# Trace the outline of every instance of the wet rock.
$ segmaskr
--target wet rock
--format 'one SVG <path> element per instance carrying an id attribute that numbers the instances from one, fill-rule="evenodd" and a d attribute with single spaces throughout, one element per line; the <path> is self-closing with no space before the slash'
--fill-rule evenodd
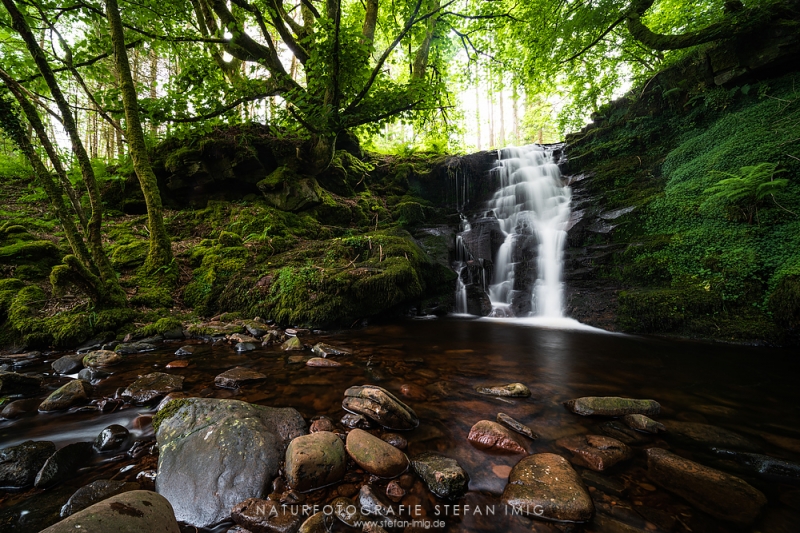
<path id="1" fill-rule="evenodd" d="M 121 493 L 140 489 L 139 483 L 127 483 L 122 481 L 102 480 L 97 480 L 89 484 L 80 488 L 73 494 L 62 508 L 60 512 L 61 518 L 65 518 L 74 514 L 96 503 Z"/>
<path id="2" fill-rule="evenodd" d="M 83 531 L 88 533 L 101 532 L 128 533 L 181 533 L 169 501 L 163 497 L 153 492 L 140 490 L 134 490 L 121 493 L 94 504 L 45 529 L 40 533 L 73 533 Z"/>
<path id="3" fill-rule="evenodd" d="M 313 357 L 306 361 L 306 366 L 313 367 L 339 367 L 343 365 L 339 362 L 334 360 L 317 357 Z"/>
<path id="4" fill-rule="evenodd" d="M 78 374 L 78 379 L 92 383 L 96 382 L 110 375 L 109 373 L 99 369 L 95 368 L 83 368 Z"/>
<path id="5" fill-rule="evenodd" d="M 404 496 L 406 495 L 406 491 L 402 487 L 397 481 L 393 480 L 387 485 L 386 492 L 387 497 L 396 503 L 401 501 Z"/>
<path id="6" fill-rule="evenodd" d="M 785 483 L 789 483 L 796 484 L 800 483 L 800 463 L 783 460 L 765 455 L 761 454 L 742 452 L 717 448 L 712 448 L 712 451 L 719 457 L 732 460 L 742 467 L 742 470 L 757 476 Z"/>
<path id="7" fill-rule="evenodd" d="M 93 452 L 91 442 L 79 442 L 66 445 L 49 457 L 37 474 L 34 484 L 37 488 L 47 488 L 62 482 L 72 477 L 78 468 L 79 468 L 91 459 Z"/>
<path id="8" fill-rule="evenodd" d="M 187 360 L 183 359 L 179 359 L 169 362 L 166 366 L 166 368 L 169 369 L 184 368 L 188 367 L 190 363 Z"/>
<path id="9" fill-rule="evenodd" d="M 132 383 L 122 394 L 123 397 L 137 403 L 146 403 L 158 399 L 171 392 L 179 391 L 183 389 L 184 376 L 155 372 L 141 377 Z"/>
<path id="10" fill-rule="evenodd" d="M 284 470 L 287 483 L 293 489 L 301 492 L 305 492 L 332 484 L 342 479 L 346 471 L 346 457 L 345 448 L 340 438 L 332 432 L 316 432 L 308 435 L 299 436 L 290 442 L 285 455 L 285 466 Z"/>
<path id="11" fill-rule="evenodd" d="M 293 533 L 298 530 L 302 518 L 300 514 L 292 514 L 291 510 L 275 501 L 255 498 L 250 498 L 234 506 L 230 515 L 235 523 L 253 533 Z"/>
<path id="12" fill-rule="evenodd" d="M 81 354 L 75 354 L 71 355 L 66 355 L 58 359 L 51 364 L 53 371 L 59 374 L 71 374 L 79 372 L 83 367 L 82 361 L 84 356 Z"/>
<path id="13" fill-rule="evenodd" d="M 207 527 L 228 517 L 233 506 L 249 498 L 263 498 L 265 489 L 277 474 L 285 455 L 286 448 L 291 440 L 305 433 L 305 421 L 295 409 L 262 407 L 239 401 L 202 398 L 177 399 L 164 406 L 153 421 L 159 450 L 158 474 L 155 488 L 172 503 L 177 519 L 198 527 Z"/>
<path id="14" fill-rule="evenodd" d="M 91 385 L 85 381 L 79 379 L 73 380 L 64 385 L 52 393 L 40 404 L 39 409 L 41 411 L 47 412 L 67 409 L 72 406 L 87 400 L 92 390 Z"/>
<path id="15" fill-rule="evenodd" d="M 703 423 L 676 421 L 663 421 L 670 437 L 685 443 L 707 447 L 714 447 L 738 450 L 760 451 L 760 446 L 747 438 L 727 429 Z"/>
<path id="16" fill-rule="evenodd" d="M 115 347 L 114 351 L 119 354 L 126 355 L 147 352 L 157 350 L 157 345 L 145 342 L 133 342 L 131 343 L 124 343 L 120 344 Z"/>
<path id="17" fill-rule="evenodd" d="M 195 347 L 191 345 L 187 345 L 178 349 L 174 354 L 180 357 L 187 357 L 193 355 L 195 351 Z"/>
<path id="18" fill-rule="evenodd" d="M 256 321 L 248 321 L 243 324 L 245 328 L 249 334 L 255 337 L 262 337 L 267 334 L 269 330 L 266 325 Z"/>
<path id="19" fill-rule="evenodd" d="M 258 344 L 260 341 L 256 338 L 245 334 L 237 333 L 229 336 L 229 340 L 237 343 L 237 344 L 241 343 Z"/>
<path id="20" fill-rule="evenodd" d="M 411 462 L 413 469 L 422 479 L 430 491 L 442 498 L 449 500 L 455 500 L 463 496 L 468 491 L 469 476 L 461 467 L 456 460 L 433 453 L 425 453 L 413 458 Z"/>
<path id="21" fill-rule="evenodd" d="M 497 422 L 505 425 L 516 432 L 529 438 L 534 440 L 538 437 L 531 428 L 523 424 L 504 413 L 498 413 L 496 420 Z"/>
<path id="22" fill-rule="evenodd" d="M 22 488 L 32 485 L 39 471 L 48 459 L 55 451 L 54 443 L 47 441 L 27 441 L 18 445 L 0 450 L 0 487 Z"/>
<path id="23" fill-rule="evenodd" d="M 292 336 L 281 345 L 281 349 L 285 351 L 301 351 L 305 349 L 305 348 L 301 340 L 298 337 Z"/>
<path id="24" fill-rule="evenodd" d="M 398 449 L 403 450 L 408 446 L 407 440 L 400 435 L 393 433 L 386 433 L 381 436 L 381 439 Z"/>
<path id="25" fill-rule="evenodd" d="M 513 433 L 503 426 L 495 422 L 485 420 L 481 420 L 472 427 L 468 436 L 468 440 L 477 447 L 484 450 L 501 451 L 515 453 L 527 453 L 522 442 Z"/>
<path id="26" fill-rule="evenodd" d="M 316 344 L 312 347 L 312 352 L 318 357 L 325 358 L 333 356 L 337 356 L 350 355 L 352 352 L 349 350 L 335 347 L 325 343 L 320 342 Z"/>
<path id="27" fill-rule="evenodd" d="M 306 356 L 300 355 L 292 355 L 287 358 L 287 363 L 292 364 L 305 364 L 310 358 Z"/>
<path id="28" fill-rule="evenodd" d="M 298 531 L 298 533 L 327 533 L 332 530 L 328 526 L 331 520 L 331 517 L 322 512 L 318 512 L 307 519 L 303 522 Z"/>
<path id="29" fill-rule="evenodd" d="M 654 400 L 646 399 L 634 399 L 615 397 L 584 397 L 564 402 L 567 409 L 576 414 L 584 416 L 621 416 L 629 414 L 640 414 L 648 416 L 656 416 L 660 413 L 661 407 L 659 403 Z"/>
<path id="30" fill-rule="evenodd" d="M 647 450 L 647 476 L 653 482 L 687 500 L 690 504 L 720 520 L 744 526 L 753 523 L 767 501 L 762 493 L 739 478 L 685 459 L 662 449 L 652 448 Z"/>
<path id="31" fill-rule="evenodd" d="M 651 441 L 651 437 L 644 433 L 632 429 L 615 420 L 603 424 L 600 428 L 602 433 L 610 437 L 620 441 L 628 445 L 638 445 L 647 443 Z"/>
<path id="32" fill-rule="evenodd" d="M 354 413 L 361 414 L 383 426 L 389 429 L 400 430 L 412 429 L 418 426 L 419 420 L 412 409 L 383 388 L 371 385 L 350 387 L 346 391 L 342 405 L 345 410 Z"/>
<path id="33" fill-rule="evenodd" d="M 407 384 L 409 383 L 401 385 L 400 390 L 400 394 L 405 397 L 414 400 L 423 401 L 427 399 L 428 395 L 427 391 L 422 387 L 418 385 L 414 384 Z"/>
<path id="34" fill-rule="evenodd" d="M 638 414 L 632 414 L 623 416 L 623 421 L 631 428 L 637 430 L 653 434 L 666 431 L 666 427 L 662 424 L 644 415 Z"/>
<path id="35" fill-rule="evenodd" d="M 361 415 L 352 413 L 348 413 L 343 416 L 341 420 L 342 425 L 348 428 L 358 428 L 367 429 L 371 427 L 370 421 L 365 417 Z"/>
<path id="36" fill-rule="evenodd" d="M 256 348 L 255 344 L 247 342 L 240 342 L 236 344 L 235 349 L 236 351 L 241 353 L 245 352 L 254 351 Z"/>
<path id="37" fill-rule="evenodd" d="M 267 379 L 266 375 L 251 369 L 243 367 L 236 367 L 222 373 L 215 378 L 215 385 L 222 388 L 234 389 L 239 388 L 242 384 L 255 381 L 259 381 Z"/>
<path id="38" fill-rule="evenodd" d="M 156 412 L 161 411 L 170 401 L 180 399 L 191 397 L 189 394 L 182 392 L 173 392 L 168 394 L 161 400 L 156 408 Z"/>
<path id="39" fill-rule="evenodd" d="M 15 354 L 0 356 L 0 363 L 8 365 L 15 368 L 21 368 L 38 364 L 44 357 L 42 353 L 37 351 Z"/>
<path id="40" fill-rule="evenodd" d="M 509 476 L 509 482 L 504 491 L 501 500 L 503 504 L 516 509 L 526 515 L 549 520 L 561 521 L 584 522 L 590 520 L 594 511 L 594 505 L 580 478 L 568 461 L 559 455 L 548 453 L 541 453 L 525 457 L 513 468 Z"/>
<path id="41" fill-rule="evenodd" d="M 38 391 L 43 383 L 41 378 L 13 372 L 6 372 L 0 372 L 0 395 L 23 394 L 29 394 Z"/>
<path id="42" fill-rule="evenodd" d="M 130 435 L 129 431 L 123 426 L 116 424 L 112 424 L 102 430 L 95 440 L 94 446 L 97 451 L 103 452 L 117 450 L 123 446 Z"/>
<path id="43" fill-rule="evenodd" d="M 388 478 L 395 477 L 403 473 L 408 467 L 409 461 L 403 452 L 380 439 L 360 429 L 354 429 L 347 435 L 346 444 L 347 452 L 359 466 L 368 472 L 381 477 Z"/>
<path id="44" fill-rule="evenodd" d="M 344 497 L 337 497 L 330 504 L 333 508 L 334 515 L 342 522 L 346 525 L 352 527 L 357 527 L 357 523 L 363 522 L 363 517 L 354 501 Z"/>
<path id="45" fill-rule="evenodd" d="M 531 393 L 528 387 L 521 383 L 510 383 L 512 384 L 493 386 L 480 386 L 475 389 L 480 394 L 503 397 L 530 397 Z"/>
<path id="46" fill-rule="evenodd" d="M 6 405 L 0 412 L 0 419 L 15 419 L 27 416 L 32 416 L 37 414 L 40 401 L 34 397 L 29 399 L 22 399 L 13 401 Z"/>
<path id="47" fill-rule="evenodd" d="M 594 435 L 577 435 L 577 436 L 560 439 L 556 441 L 556 445 L 566 449 L 573 454 L 573 461 L 580 466 L 584 466 L 596 471 L 603 471 L 620 462 L 631 458 L 633 454 L 630 448 L 620 441 L 606 436 Z"/>
<path id="48" fill-rule="evenodd" d="M 90 352 L 85 355 L 82 361 L 84 367 L 91 368 L 104 368 L 118 364 L 123 360 L 122 355 L 114 351 L 106 350 L 96 350 Z"/>
<path id="49" fill-rule="evenodd" d="M 626 491 L 625 485 L 609 477 L 601 475 L 591 470 L 584 469 L 580 473 L 581 477 L 585 484 L 596 488 L 605 493 L 620 497 L 624 495 Z"/>
<path id="50" fill-rule="evenodd" d="M 396 515 L 389 502 L 385 501 L 381 495 L 370 485 L 362 485 L 358 494 L 357 502 L 360 512 L 365 515 L 365 518 L 380 518 L 387 519 L 393 522 Z"/>
<path id="51" fill-rule="evenodd" d="M 336 428 L 332 420 L 326 417 L 321 417 L 312 421 L 309 430 L 310 433 L 321 432 L 334 432 Z"/>

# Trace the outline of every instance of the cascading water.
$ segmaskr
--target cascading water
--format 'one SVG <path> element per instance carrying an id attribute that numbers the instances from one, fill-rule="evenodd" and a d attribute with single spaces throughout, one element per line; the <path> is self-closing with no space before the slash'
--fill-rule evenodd
<path id="1" fill-rule="evenodd" d="M 553 152 L 537 145 L 502 149 L 499 153 L 499 166 L 494 170 L 499 174 L 500 187 L 488 205 L 506 236 L 495 257 L 493 279 L 496 283 L 490 286 L 489 293 L 495 316 L 524 316 L 530 314 L 541 317 L 558 318 L 563 317 L 561 276 L 566 229 L 570 214 L 571 189 L 562 183 L 559 169 L 553 160 Z M 535 257 L 536 277 L 532 277 Z"/>
<path id="2" fill-rule="evenodd" d="M 456 238 L 456 260 L 453 266 L 457 274 L 456 300 L 456 314 L 468 314 L 468 306 L 467 301 L 466 286 L 462 278 L 462 273 L 467 266 L 467 262 L 469 259 L 469 253 L 464 244 L 461 233 Z M 461 218 L 461 232 L 469 231 L 470 226 L 466 218 L 462 213 Z"/>

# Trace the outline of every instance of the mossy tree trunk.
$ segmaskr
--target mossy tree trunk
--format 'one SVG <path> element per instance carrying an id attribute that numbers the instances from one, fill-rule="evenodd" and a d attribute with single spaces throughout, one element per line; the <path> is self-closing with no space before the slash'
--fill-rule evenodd
<path id="1" fill-rule="evenodd" d="M 105 303 L 122 305 L 127 298 L 119 283 L 117 277 L 103 248 L 102 241 L 102 201 L 99 188 L 91 162 L 81 138 L 72 110 L 57 81 L 54 73 L 44 53 L 23 14 L 12 0 L 1 0 L 9 14 L 13 27 L 23 40 L 50 92 L 60 112 L 63 125 L 68 135 L 85 184 L 87 189 L 91 211 L 87 224 L 88 236 L 88 247 L 95 266 L 105 287 Z"/>
<path id="2" fill-rule="evenodd" d="M 141 124 L 137 94 L 125 45 L 123 28 L 118 6 L 117 0 L 107 0 L 106 5 L 114 51 L 115 62 L 120 78 L 120 85 L 127 126 L 126 134 L 134 169 L 143 192 L 147 208 L 150 237 L 146 267 L 152 271 L 170 264 L 173 259 L 170 240 L 164 224 L 162 204 L 156 178 L 148 156 L 143 129 Z"/>

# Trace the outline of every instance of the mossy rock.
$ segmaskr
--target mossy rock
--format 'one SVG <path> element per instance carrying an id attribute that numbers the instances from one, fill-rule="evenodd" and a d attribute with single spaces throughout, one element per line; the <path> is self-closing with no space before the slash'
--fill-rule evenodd
<path id="1" fill-rule="evenodd" d="M 289 168 L 284 166 L 277 169 L 264 179 L 258 182 L 257 186 L 269 204 L 282 211 L 295 212 L 314 207 L 322 202 L 323 191 L 315 179 L 301 176 Z"/>
<path id="2" fill-rule="evenodd" d="M 149 248 L 149 244 L 144 241 L 135 241 L 127 244 L 119 245 L 113 248 L 109 258 L 114 267 L 120 269 L 134 268 L 144 264 Z"/>

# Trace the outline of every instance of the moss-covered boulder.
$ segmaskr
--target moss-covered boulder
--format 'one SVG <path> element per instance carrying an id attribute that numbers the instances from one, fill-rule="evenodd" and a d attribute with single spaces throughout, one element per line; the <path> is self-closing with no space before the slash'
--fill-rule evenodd
<path id="1" fill-rule="evenodd" d="M 311 208 L 321 203 L 321 198 L 324 194 L 315 178 L 301 176 L 287 167 L 280 167 L 258 183 L 257 185 L 267 202 L 279 210 L 295 212 Z"/>

